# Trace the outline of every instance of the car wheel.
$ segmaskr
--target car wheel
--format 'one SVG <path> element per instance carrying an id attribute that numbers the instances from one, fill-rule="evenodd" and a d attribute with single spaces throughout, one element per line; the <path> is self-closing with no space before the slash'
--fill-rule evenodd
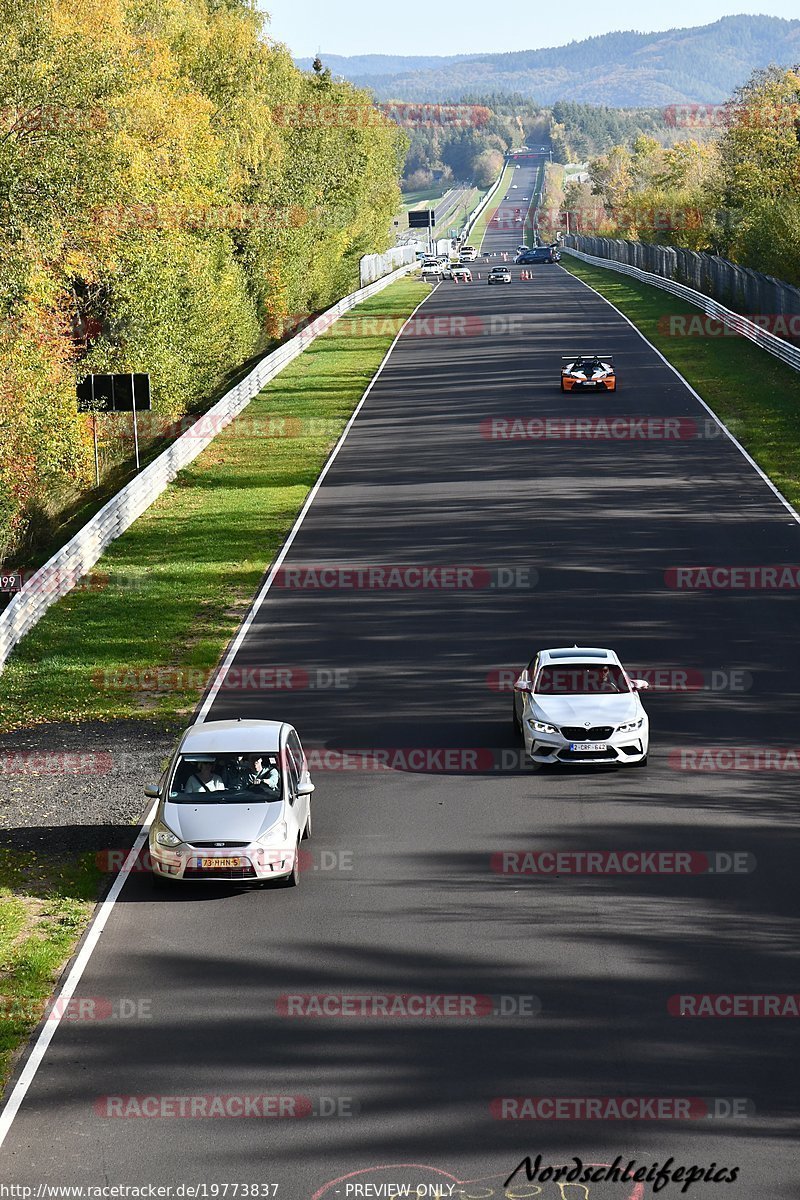
<path id="1" fill-rule="evenodd" d="M 647 766 L 648 762 L 648 754 L 645 755 L 638 763 L 634 764 L 637 767 L 642 768 Z"/>
<path id="2" fill-rule="evenodd" d="M 302 835 L 302 839 L 306 840 L 310 839 L 311 835 L 311 809 L 309 804 L 309 809 L 307 819 Z"/>
<path id="3" fill-rule="evenodd" d="M 299 855 L 299 841 L 298 841 L 295 852 L 293 869 L 289 875 L 280 881 L 280 886 L 286 888 L 293 888 L 299 885 L 300 878 Z"/>
<path id="4" fill-rule="evenodd" d="M 523 731 L 522 724 L 516 709 L 516 705 L 512 700 L 512 713 L 513 727 L 518 736 L 522 737 Z"/>

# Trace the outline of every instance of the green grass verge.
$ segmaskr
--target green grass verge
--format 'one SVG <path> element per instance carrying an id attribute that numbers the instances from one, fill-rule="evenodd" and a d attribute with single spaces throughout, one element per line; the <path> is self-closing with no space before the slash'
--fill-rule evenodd
<path id="1" fill-rule="evenodd" d="M 402 211 L 407 212 L 423 205 L 439 201 L 450 189 L 450 185 L 437 184 L 425 189 L 402 193 Z"/>
<path id="2" fill-rule="evenodd" d="M 739 336 L 676 336 L 682 326 L 670 321 L 670 317 L 703 318 L 701 310 L 653 287 L 607 269 L 590 266 L 564 252 L 561 265 L 594 288 L 622 311 L 680 372 L 721 419 L 776 486 L 796 508 L 800 503 L 800 374 Z M 620 383 L 624 388 L 624 370 Z"/>
<path id="3" fill-rule="evenodd" d="M 101 875 L 91 855 L 84 855 L 80 860 L 60 862 L 47 853 L 40 859 L 32 852 L 20 852 L 0 847 L 0 1086 L 6 1082 L 15 1051 L 26 1041 L 40 1019 L 58 973 L 71 954 L 93 910 Z"/>
<path id="4" fill-rule="evenodd" d="M 18 647 L 5 667 L 0 705 L 0 728 L 12 729 L 48 720 L 111 719 L 122 717 L 173 718 L 193 710 L 222 651 L 238 625 L 265 571 L 277 552 L 338 437 L 405 318 L 430 289 L 414 278 L 397 282 L 346 315 L 279 375 L 103 556 L 83 585 L 52 607 Z"/>
<path id="5" fill-rule="evenodd" d="M 469 244 L 474 246 L 480 252 L 485 235 L 490 221 L 499 204 L 493 198 L 477 219 L 469 234 Z M 506 166 L 496 195 L 504 196 L 515 170 L 515 163 L 509 162 Z"/>

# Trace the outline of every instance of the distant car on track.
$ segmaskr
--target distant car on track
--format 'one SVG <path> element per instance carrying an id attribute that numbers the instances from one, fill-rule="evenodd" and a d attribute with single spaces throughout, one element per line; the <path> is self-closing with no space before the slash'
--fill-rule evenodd
<path id="1" fill-rule="evenodd" d="M 248 720 L 202 722 L 185 731 L 161 784 L 145 787 L 145 794 L 159 801 L 149 832 L 149 853 L 154 882 L 201 880 L 278 881 L 289 887 L 299 883 L 299 844 L 311 834 L 310 796 L 314 789 L 297 731 L 284 721 Z"/>
<path id="2" fill-rule="evenodd" d="M 617 379 L 613 364 L 613 355 L 602 355 L 592 352 L 577 355 L 571 358 L 565 356 L 561 374 L 561 391 L 566 392 L 592 390 L 597 391 L 603 390 L 613 392 L 617 391 Z"/>
<path id="3" fill-rule="evenodd" d="M 491 269 L 488 278 L 489 285 L 498 283 L 509 284 L 512 282 L 512 277 L 508 268 L 504 266 L 496 266 Z"/>
<path id="4" fill-rule="evenodd" d="M 444 277 L 456 282 L 472 282 L 472 274 L 470 270 L 466 265 L 458 264 L 444 269 Z"/>
<path id="5" fill-rule="evenodd" d="M 469 245 L 463 245 L 460 250 L 460 259 L 468 261 L 474 261 L 477 257 L 478 252 L 476 247 Z"/>
<path id="6" fill-rule="evenodd" d="M 613 764 L 639 766 L 646 765 L 649 748 L 649 721 L 638 694 L 650 686 L 646 681 L 629 678 L 613 649 L 575 647 L 538 650 L 514 683 L 513 726 L 523 738 L 527 758 L 532 764 L 575 763 L 583 765 Z"/>

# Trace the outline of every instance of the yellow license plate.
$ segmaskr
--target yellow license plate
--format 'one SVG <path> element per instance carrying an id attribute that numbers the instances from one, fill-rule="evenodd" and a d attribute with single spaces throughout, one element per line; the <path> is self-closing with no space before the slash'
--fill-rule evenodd
<path id="1" fill-rule="evenodd" d="M 241 866 L 241 858 L 237 857 L 229 858 L 203 858 L 198 861 L 198 865 L 204 869 L 212 869 L 237 868 Z"/>

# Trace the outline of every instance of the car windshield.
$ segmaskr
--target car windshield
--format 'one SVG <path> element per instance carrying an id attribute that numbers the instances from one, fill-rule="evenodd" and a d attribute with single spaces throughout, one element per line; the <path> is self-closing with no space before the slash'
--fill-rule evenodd
<path id="1" fill-rule="evenodd" d="M 243 754 L 221 753 L 196 753 L 180 756 L 171 779 L 168 796 L 170 801 L 180 803 L 272 802 L 282 798 L 282 774 L 280 770 L 278 753 L 273 752 Z"/>
<path id="2" fill-rule="evenodd" d="M 600 665 L 596 663 L 569 663 L 557 666 L 543 666 L 535 682 L 535 694 L 550 695 L 603 695 L 631 692 L 625 674 L 618 665 Z"/>

